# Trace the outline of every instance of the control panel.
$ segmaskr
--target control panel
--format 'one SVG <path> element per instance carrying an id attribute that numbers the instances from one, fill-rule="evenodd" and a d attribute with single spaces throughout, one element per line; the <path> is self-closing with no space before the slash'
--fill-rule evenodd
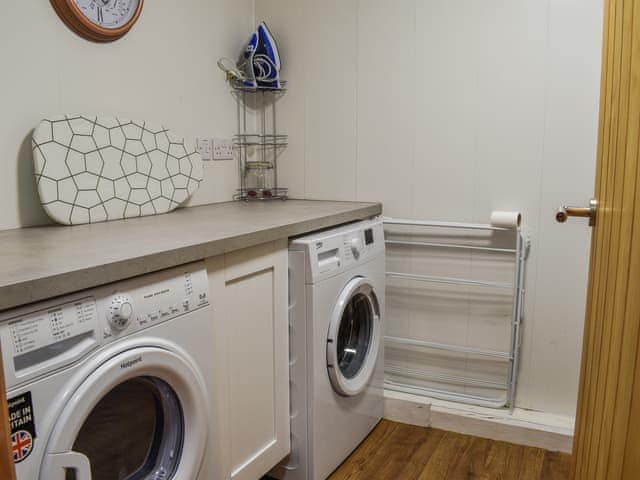
<path id="1" fill-rule="evenodd" d="M 208 282 L 205 269 L 183 271 L 180 275 L 167 275 L 159 281 L 151 282 L 132 283 L 128 285 L 119 285 L 113 291 L 108 301 L 103 307 L 105 311 L 105 319 L 102 335 L 105 341 L 111 341 L 115 338 L 141 330 L 209 305 Z"/>
<path id="2" fill-rule="evenodd" d="M 18 359 L 40 349 L 44 349 L 64 341 L 82 336 L 93 331 L 96 327 L 97 321 L 96 302 L 91 296 L 81 299 L 34 312 L 18 318 L 10 322 L 7 327 L 10 335 L 11 344 L 14 355 Z"/>
<path id="3" fill-rule="evenodd" d="M 289 249 L 306 251 L 309 264 L 306 282 L 310 283 L 332 276 L 352 267 L 359 263 L 368 261 L 374 256 L 384 253 L 384 232 L 381 220 L 371 220 L 356 223 L 328 231 L 317 233 L 294 240 Z"/>
<path id="4" fill-rule="evenodd" d="M 209 305 L 208 278 L 203 264 L 199 262 L 158 272 L 74 294 L 5 312 L 0 315 L 0 336 L 7 388 L 11 388 L 25 381 L 75 362 L 91 352 L 132 334 L 193 312 Z"/>

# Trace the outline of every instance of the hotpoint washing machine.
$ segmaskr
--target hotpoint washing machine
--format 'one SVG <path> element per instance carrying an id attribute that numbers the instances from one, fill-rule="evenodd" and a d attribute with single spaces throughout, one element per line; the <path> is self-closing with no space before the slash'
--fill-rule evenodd
<path id="1" fill-rule="evenodd" d="M 328 477 L 366 437 L 383 417 L 383 324 L 385 301 L 385 247 L 382 221 L 378 219 L 360 222 L 295 239 L 290 243 L 289 256 L 290 280 L 290 338 L 291 422 L 292 452 L 270 475 L 283 480 L 320 480 Z"/>
<path id="2" fill-rule="evenodd" d="M 9 311 L 0 314 L 0 334 L 10 413 L 12 451 L 18 480 L 187 480 L 220 478 L 212 442 L 208 439 L 211 425 L 209 393 L 213 387 L 211 345 L 213 336 L 207 274 L 203 264 L 199 262 L 76 293 Z"/>

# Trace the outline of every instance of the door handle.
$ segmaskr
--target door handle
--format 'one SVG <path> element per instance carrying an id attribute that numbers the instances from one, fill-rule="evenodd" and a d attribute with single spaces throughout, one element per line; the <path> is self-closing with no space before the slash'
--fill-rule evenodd
<path id="1" fill-rule="evenodd" d="M 564 206 L 559 209 L 556 214 L 556 222 L 563 223 L 567 221 L 569 217 L 580 217 L 589 218 L 589 226 L 594 226 L 596 221 L 597 206 L 597 202 L 595 199 L 591 199 L 588 207 L 580 207 Z"/>
<path id="2" fill-rule="evenodd" d="M 70 452 L 55 454 L 48 454 L 47 471 L 47 478 L 54 480 L 64 480 L 67 476 L 67 470 L 74 470 L 76 475 L 72 478 L 79 480 L 91 480 L 91 471 L 89 459 L 83 454 L 71 451 Z"/>

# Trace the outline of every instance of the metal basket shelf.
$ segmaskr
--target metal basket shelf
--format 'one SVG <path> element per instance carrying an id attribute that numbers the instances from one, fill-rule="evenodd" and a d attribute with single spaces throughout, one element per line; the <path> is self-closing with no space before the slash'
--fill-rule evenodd
<path id="1" fill-rule="evenodd" d="M 286 86 L 286 82 L 281 81 L 282 86 L 279 88 L 263 86 L 258 86 L 254 88 L 242 85 L 241 83 L 232 79 L 229 82 L 231 86 L 235 91 L 239 92 L 254 93 L 258 92 L 281 93 L 283 94 L 287 91 Z"/>
<path id="2" fill-rule="evenodd" d="M 252 162 L 247 162 L 244 167 L 245 169 L 250 170 L 270 170 L 274 169 L 274 165 L 270 162 L 268 161 L 262 162 L 264 161 L 250 161 Z"/>
<path id="3" fill-rule="evenodd" d="M 233 137 L 234 146 L 239 148 L 244 147 L 285 148 L 288 144 L 288 136 L 281 134 L 238 134 Z"/>
<path id="4" fill-rule="evenodd" d="M 278 184 L 278 157 L 288 144 L 288 136 L 277 132 L 277 125 L 276 106 L 278 98 L 286 92 L 285 88 L 271 88 L 267 87 L 249 88 L 231 80 L 230 84 L 238 106 L 238 132 L 233 138 L 233 145 L 238 164 L 240 182 L 240 187 L 234 196 L 236 200 L 250 201 L 287 200 L 289 191 Z"/>
<path id="5" fill-rule="evenodd" d="M 260 201 L 283 200 L 288 200 L 288 188 L 277 187 L 279 188 L 251 189 L 238 189 L 234 197 L 235 200 L 248 201 Z"/>

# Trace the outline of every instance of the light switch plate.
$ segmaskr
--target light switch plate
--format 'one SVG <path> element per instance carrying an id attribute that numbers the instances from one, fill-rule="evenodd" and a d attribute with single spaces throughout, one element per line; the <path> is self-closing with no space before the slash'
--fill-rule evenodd
<path id="1" fill-rule="evenodd" d="M 201 138 L 196 138 L 196 151 L 200 154 L 203 161 L 212 161 L 212 140 L 209 138 L 205 138 L 199 137 Z"/>
<path id="2" fill-rule="evenodd" d="M 212 141 L 213 160 L 231 160 L 234 158 L 233 149 L 233 139 L 213 138 Z"/>

